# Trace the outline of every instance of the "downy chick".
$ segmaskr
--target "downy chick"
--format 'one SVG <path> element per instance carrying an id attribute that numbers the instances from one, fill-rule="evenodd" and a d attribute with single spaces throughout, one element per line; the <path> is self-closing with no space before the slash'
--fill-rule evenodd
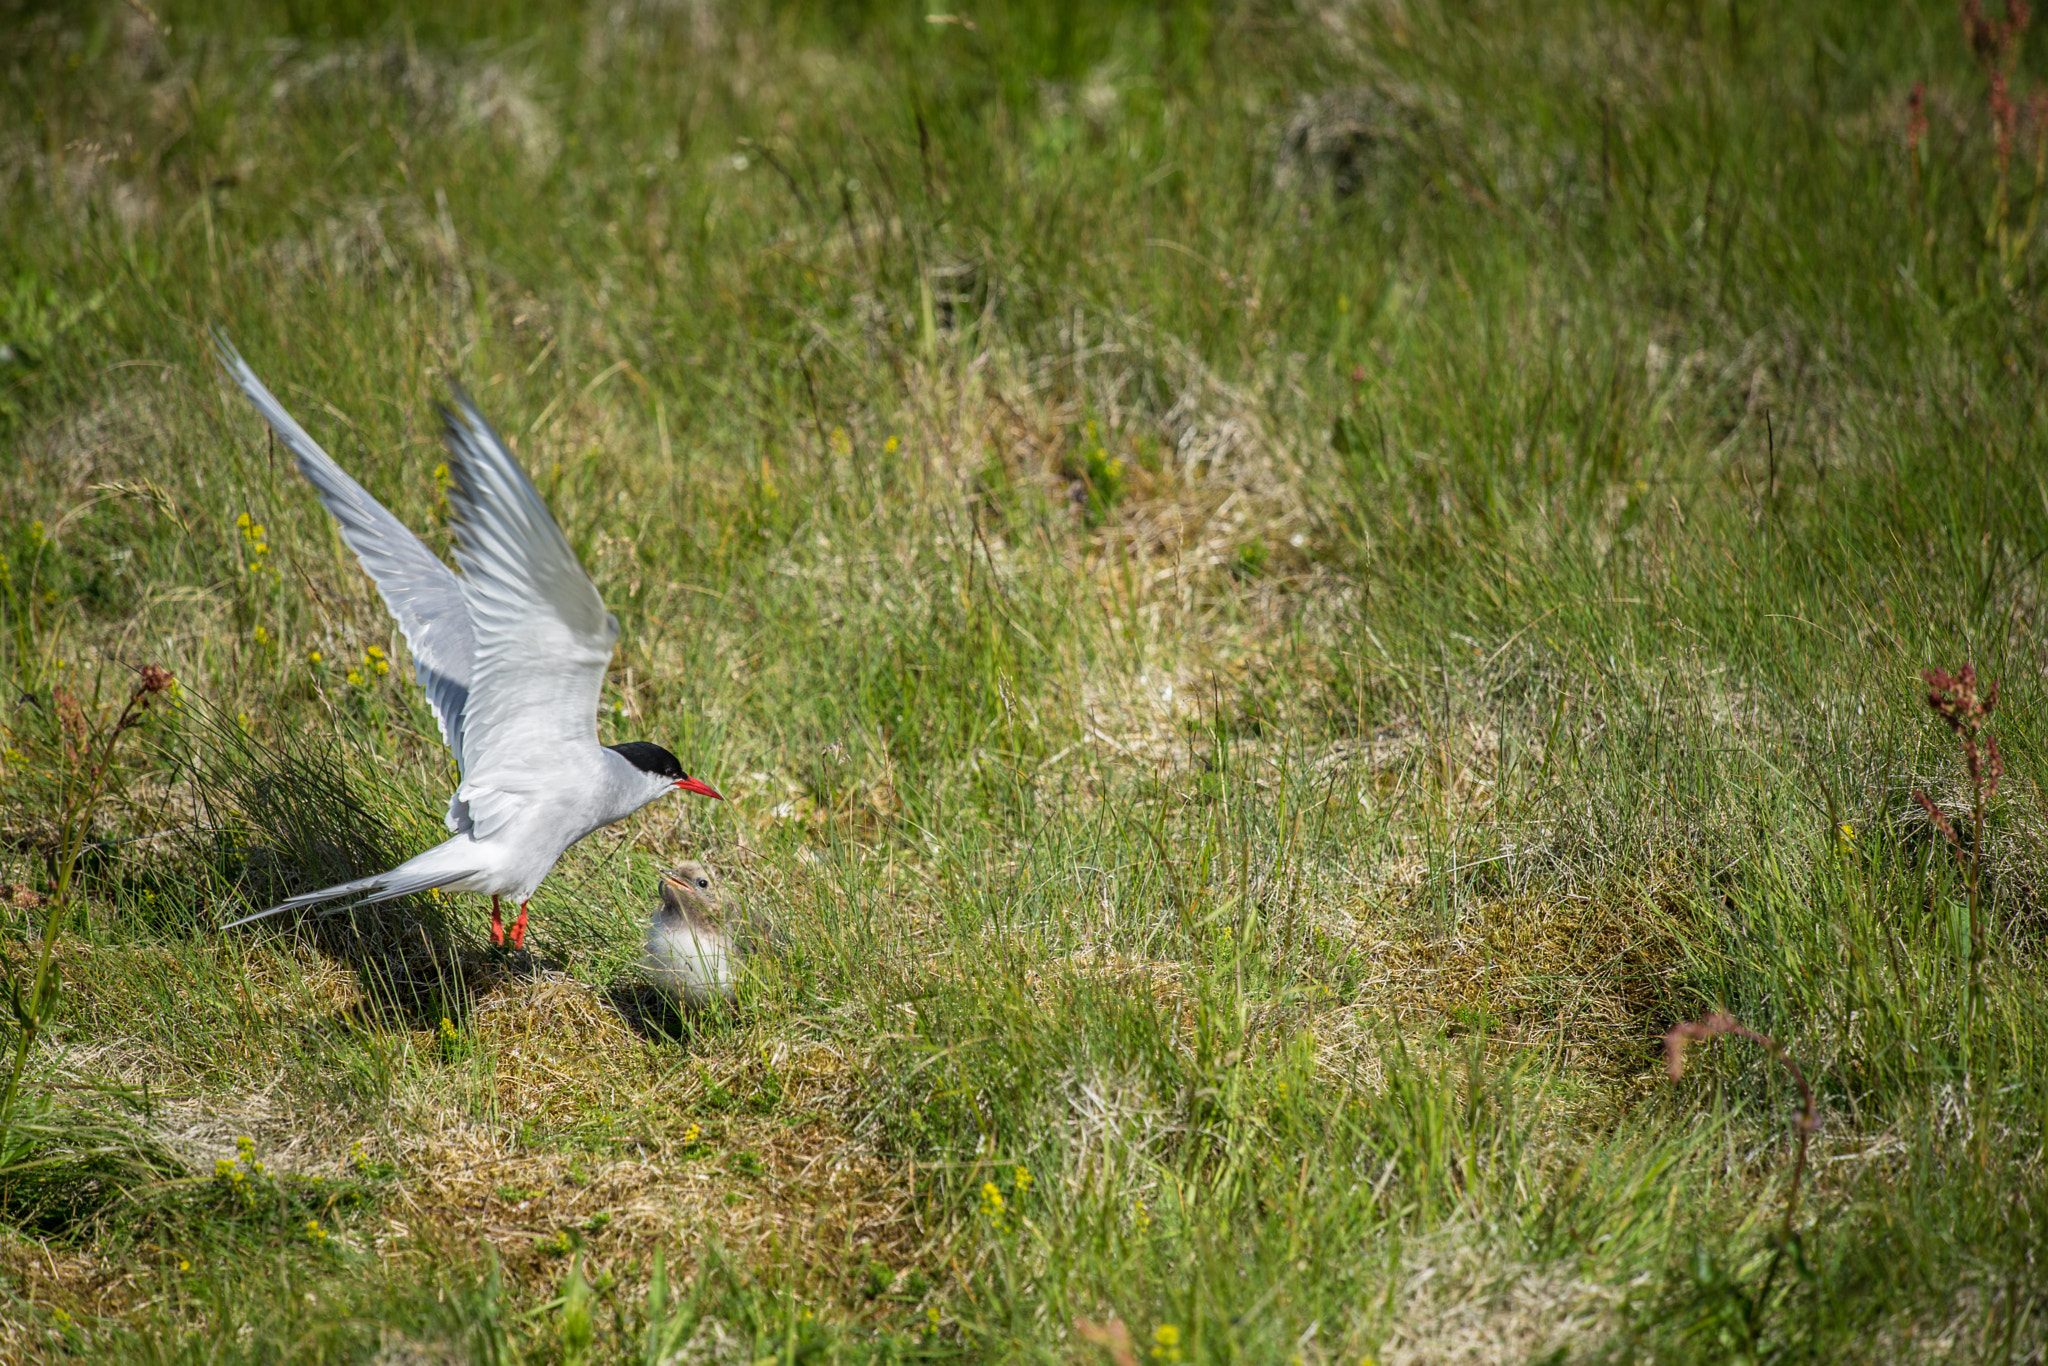
<path id="1" fill-rule="evenodd" d="M 714 998 L 730 998 L 737 980 L 740 957 L 750 949 L 753 936 L 731 915 L 729 903 L 713 872 L 700 862 L 686 861 L 659 873 L 660 899 L 649 924 L 643 967 L 654 984 L 682 1004 L 700 1006 Z"/>

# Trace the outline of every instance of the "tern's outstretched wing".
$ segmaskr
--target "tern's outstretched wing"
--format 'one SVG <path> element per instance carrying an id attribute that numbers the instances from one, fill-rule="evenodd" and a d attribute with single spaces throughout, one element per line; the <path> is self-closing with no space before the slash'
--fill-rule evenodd
<path id="1" fill-rule="evenodd" d="M 223 334 L 214 334 L 220 363 L 296 456 L 301 469 L 339 525 L 342 536 L 373 581 L 405 637 L 414 659 L 416 676 L 459 767 L 467 771 L 463 741 L 466 707 L 471 687 L 474 640 L 469 612 L 459 580 L 417 537 L 333 461 L 261 382 Z"/>
<path id="2" fill-rule="evenodd" d="M 529 798 L 560 786 L 564 757 L 585 755 L 597 745 L 596 713 L 619 628 L 526 473 L 460 389 L 455 391 L 456 412 L 442 410 L 453 481 L 457 557 L 476 646 L 461 744 L 466 760 L 458 802 L 466 805 L 473 836 L 485 840 Z"/>

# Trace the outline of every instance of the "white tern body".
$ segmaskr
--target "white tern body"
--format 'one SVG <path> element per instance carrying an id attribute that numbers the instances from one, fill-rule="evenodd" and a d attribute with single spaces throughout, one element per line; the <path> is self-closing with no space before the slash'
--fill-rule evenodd
<path id="1" fill-rule="evenodd" d="M 222 365 L 293 453 L 396 619 L 413 655 L 416 675 L 462 774 L 444 819 L 453 837 L 386 872 L 305 893 L 229 925 L 351 895 L 369 904 L 439 887 L 493 896 L 493 938 L 499 938 L 497 897 L 522 904 L 510 939 L 522 941 L 526 903 L 569 845 L 678 788 L 717 798 L 716 790 L 683 772 L 673 754 L 648 742 L 603 747 L 595 728 L 601 688 L 620 629 L 522 468 L 460 389 L 454 411 L 442 409 L 456 533 L 457 575 L 332 460 L 278 402 L 224 338 L 216 338 Z"/>

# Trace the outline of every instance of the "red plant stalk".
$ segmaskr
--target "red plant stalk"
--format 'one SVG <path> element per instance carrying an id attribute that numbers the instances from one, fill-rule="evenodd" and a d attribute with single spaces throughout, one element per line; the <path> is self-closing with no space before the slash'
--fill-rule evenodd
<path id="1" fill-rule="evenodd" d="M 1989 803 L 1996 795 L 2005 767 L 1997 738 L 1987 728 L 1998 701 L 1999 685 L 1993 681 L 1980 695 L 1975 665 L 1966 662 L 1954 676 L 1937 667 L 1922 675 L 1928 687 L 1927 704 L 1959 738 L 1972 794 L 1971 825 L 1973 838 L 1966 850 L 1953 822 L 1925 792 L 1916 788 L 1912 794 L 1950 846 L 1965 872 L 1970 925 L 1972 982 L 1975 986 L 1987 931 L 1982 902 L 1982 869 L 1985 820 Z"/>
<path id="2" fill-rule="evenodd" d="M 1960 11 L 1965 39 L 1986 78 L 1996 148 L 1997 184 L 1993 212 L 1987 222 L 1987 244 L 1999 248 L 2001 270 L 2009 274 L 2011 242 L 2007 224 L 2009 204 L 2009 164 L 2018 121 L 2018 109 L 2012 98 L 2008 77 L 2024 34 L 2032 19 L 2027 0 L 2004 0 L 2005 20 L 1993 21 L 1985 15 L 1981 0 L 1961 0 Z M 2040 190 L 2037 175 L 2036 200 Z"/>
<path id="3" fill-rule="evenodd" d="M 1685 1021 L 1673 1027 L 1663 1039 L 1668 1077 L 1675 1083 L 1683 1075 L 1686 1046 L 1693 1042 L 1706 1042 L 1725 1034 L 1732 1034 L 1758 1044 L 1790 1072 L 1802 1096 L 1802 1112 L 1796 1124 L 1798 1143 L 1780 1234 L 1780 1250 L 1789 1239 L 1798 1201 L 1801 1181 L 1807 1161 L 1810 1135 L 1819 1126 L 1816 1100 L 1803 1071 L 1787 1050 L 1770 1037 L 1755 1030 L 1726 1012 L 1715 1011 L 1697 1020 Z"/>

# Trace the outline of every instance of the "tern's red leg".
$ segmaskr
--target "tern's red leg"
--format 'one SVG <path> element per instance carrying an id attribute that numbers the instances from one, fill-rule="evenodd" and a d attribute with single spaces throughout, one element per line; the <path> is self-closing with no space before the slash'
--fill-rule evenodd
<path id="1" fill-rule="evenodd" d="M 513 948 L 523 948 L 523 939 L 527 923 L 527 902 L 521 902 L 518 915 L 509 929 L 509 939 Z"/>
<path id="2" fill-rule="evenodd" d="M 493 944 L 503 946 L 505 939 L 505 932 L 501 917 L 499 902 L 499 896 L 494 895 L 492 899 L 491 936 Z"/>

